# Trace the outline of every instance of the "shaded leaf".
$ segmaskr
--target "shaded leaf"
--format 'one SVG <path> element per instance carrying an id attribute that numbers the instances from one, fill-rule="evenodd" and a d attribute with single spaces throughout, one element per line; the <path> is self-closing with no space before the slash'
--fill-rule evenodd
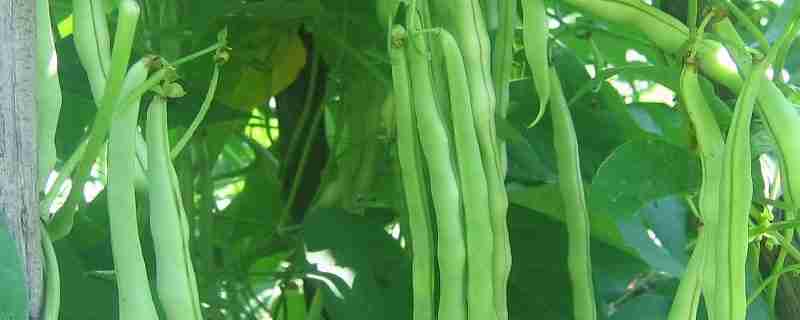
<path id="1" fill-rule="evenodd" d="M 324 286 L 326 294 L 326 309 L 335 319 L 408 319 L 410 315 L 410 267 L 408 256 L 402 251 L 399 241 L 391 238 L 382 225 L 367 217 L 356 216 L 339 209 L 320 209 L 309 213 L 304 224 L 303 235 L 307 248 L 309 263 L 315 264 L 318 270 L 330 274 L 325 278 L 335 286 Z"/>
<path id="2" fill-rule="evenodd" d="M 7 218 L 4 213 L 0 213 L 0 257 L 4 257 L 0 261 L 0 287 L 4 288 L 0 292 L 0 319 L 28 319 L 28 295 L 23 266 L 17 250 L 16 242 L 12 237 L 7 227 L 5 220 Z"/>

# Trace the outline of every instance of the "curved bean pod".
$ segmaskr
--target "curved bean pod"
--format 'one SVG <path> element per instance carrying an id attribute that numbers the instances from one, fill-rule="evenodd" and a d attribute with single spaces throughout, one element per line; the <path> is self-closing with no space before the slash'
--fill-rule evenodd
<path id="1" fill-rule="evenodd" d="M 547 41 L 548 29 L 546 10 L 544 0 L 522 0 L 523 16 L 523 39 L 526 57 L 532 73 L 532 77 L 539 99 L 539 110 L 535 120 L 528 126 L 531 127 L 538 123 L 543 116 L 550 98 L 549 62 Z"/>
<path id="2" fill-rule="evenodd" d="M 139 101 L 135 101 L 111 126 L 109 135 L 108 152 L 108 175 L 107 194 L 112 251 L 117 283 L 120 319 L 154 319 L 158 318 L 151 294 L 146 268 L 142 252 L 139 235 L 135 189 L 135 169 L 136 165 L 135 144 L 138 129 Z M 149 59 L 143 59 L 132 66 L 125 79 L 123 91 L 128 91 L 141 84 L 147 79 Z"/>
<path id="3" fill-rule="evenodd" d="M 60 273 L 56 253 L 52 241 L 43 225 L 40 230 L 42 237 L 42 247 L 44 258 L 45 284 L 44 303 L 42 317 L 43 320 L 58 320 L 59 316 L 61 298 L 60 285 Z"/>
<path id="4" fill-rule="evenodd" d="M 581 171 L 580 169 L 578 144 L 573 122 L 556 70 L 551 67 L 549 79 L 551 83 L 551 114 L 553 122 L 554 142 L 557 163 L 559 187 L 563 198 L 565 219 L 568 235 L 568 267 L 573 290 L 574 317 L 579 320 L 592 320 L 597 319 L 597 309 L 594 294 L 592 275 L 590 248 L 589 216 L 586 204 Z"/>
<path id="5" fill-rule="evenodd" d="M 156 258 L 157 292 L 167 318 L 177 320 L 182 319 L 203 320 L 200 307 L 196 281 L 189 251 L 189 230 L 178 189 L 176 173 L 171 161 L 169 149 L 167 118 L 167 101 L 165 97 L 155 96 L 148 107 L 147 116 L 146 136 L 148 147 L 148 168 L 147 172 L 151 230 Z"/>
<path id="6" fill-rule="evenodd" d="M 37 54 L 36 67 L 36 85 L 37 121 L 38 161 L 37 184 L 39 190 L 44 190 L 47 179 L 57 160 L 55 144 L 55 138 L 62 101 L 61 87 L 58 75 L 58 62 L 52 32 L 50 10 L 48 1 L 36 1 L 36 25 L 37 39 L 36 50 Z"/>
<path id="7" fill-rule="evenodd" d="M 714 254 L 714 233 L 717 227 L 719 199 L 719 191 L 721 176 L 721 160 L 724 150 L 724 140 L 718 124 L 706 101 L 700 86 L 696 64 L 687 63 L 682 73 L 680 83 L 680 94 L 681 100 L 686 109 L 696 134 L 702 169 L 702 179 L 699 194 L 699 209 L 705 226 L 698 238 L 698 245 L 691 257 L 685 276 L 681 281 L 669 315 L 669 320 L 695 319 L 699 304 L 700 287 L 707 298 L 706 302 L 710 313 L 714 313 L 714 287 L 716 282 Z"/>
<path id="8" fill-rule="evenodd" d="M 492 76 L 494 80 L 494 85 L 496 100 L 496 114 L 502 118 L 506 118 L 510 104 L 509 100 L 510 94 L 510 88 L 509 86 L 513 69 L 513 53 L 514 35 L 516 11 L 516 1 L 506 0 L 501 0 L 499 3 L 499 24 L 492 56 Z M 506 176 L 507 170 L 507 149 L 504 141 L 500 139 L 497 141 L 500 172 L 501 177 Z"/>

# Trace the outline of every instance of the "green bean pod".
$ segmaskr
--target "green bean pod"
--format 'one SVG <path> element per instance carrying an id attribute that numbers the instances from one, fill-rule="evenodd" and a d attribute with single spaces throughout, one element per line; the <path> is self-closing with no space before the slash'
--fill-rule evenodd
<path id="1" fill-rule="evenodd" d="M 722 164 L 722 177 L 720 187 L 720 212 L 716 245 L 716 277 L 715 300 L 716 316 L 720 319 L 742 320 L 746 318 L 746 300 L 745 283 L 748 237 L 748 218 L 752 197 L 751 156 L 750 147 L 750 123 L 757 96 L 762 82 L 766 82 L 765 73 L 769 63 L 765 60 L 755 67 L 744 85 L 737 101 L 731 126 L 728 132 Z"/>
<path id="2" fill-rule="evenodd" d="M 44 259 L 45 286 L 42 317 L 43 320 L 58 320 L 59 316 L 61 298 L 60 275 L 59 267 L 53 243 L 43 225 L 40 230 L 42 238 L 41 240 Z"/>
<path id="3" fill-rule="evenodd" d="M 544 0 L 522 0 L 523 16 L 523 39 L 526 57 L 531 70 L 533 80 L 539 99 L 539 110 L 537 116 L 530 126 L 533 126 L 541 120 L 548 104 L 551 94 L 550 90 L 548 46 L 547 47 L 548 23 Z"/>
<path id="4" fill-rule="evenodd" d="M 477 267 L 484 265 L 488 261 L 493 261 L 494 249 L 491 220 L 489 214 L 489 202 L 487 182 L 483 166 L 477 134 L 474 124 L 472 106 L 468 92 L 467 78 L 461 53 L 455 40 L 449 32 L 443 30 L 438 33 L 443 53 L 450 95 L 450 106 L 458 176 L 463 201 L 464 219 L 466 238 L 468 282 L 467 286 L 469 291 L 468 301 L 471 308 L 477 299 L 486 299 L 491 297 L 487 287 L 493 286 L 494 274 L 485 268 Z M 470 308 L 470 316 L 475 311 Z"/>
<path id="5" fill-rule="evenodd" d="M 110 72 L 111 65 L 110 38 L 103 0 L 73 0 L 73 16 L 74 26 L 73 37 L 78 57 L 86 72 L 95 102 L 99 108 Z"/>
<path id="6" fill-rule="evenodd" d="M 510 104 L 510 87 L 509 87 L 513 69 L 513 54 L 514 34 L 516 10 L 516 1 L 508 0 L 500 0 L 498 5 L 499 7 L 499 24 L 492 56 L 492 76 L 494 80 L 494 85 L 496 100 L 496 114 L 502 118 L 506 118 Z M 505 142 L 499 139 L 497 143 L 498 145 L 498 153 L 501 177 L 506 176 L 507 170 L 507 151 Z"/>
<path id="7" fill-rule="evenodd" d="M 800 118 L 792 105 L 772 82 L 763 85 L 758 97 L 759 111 L 762 119 L 774 138 L 780 154 L 779 159 L 780 163 L 781 175 L 784 179 L 785 198 L 791 203 L 800 198 L 800 188 L 796 186 L 800 180 L 800 149 L 796 142 L 800 134 Z M 722 22 L 715 24 L 715 32 L 734 48 L 731 48 L 737 63 L 744 72 L 748 72 L 752 69 L 750 58 L 746 51 L 746 45 L 729 19 L 724 19 Z M 780 274 L 787 256 L 786 248 L 782 247 L 775 262 L 772 274 L 776 275 Z M 770 286 L 768 302 L 774 305 L 778 285 L 777 281 Z M 772 46 L 777 50 L 776 57 L 789 41 L 787 37 L 783 37 Z M 791 243 L 795 232 L 794 228 L 788 228 L 783 235 Z M 787 210 L 785 220 L 796 219 L 797 212 L 791 210 Z M 797 28 L 795 24 L 785 34 L 794 34 L 791 30 Z"/>
<path id="8" fill-rule="evenodd" d="M 578 320 L 592 320 L 597 319 L 597 313 L 592 276 L 590 248 L 589 214 L 586 205 L 582 176 L 580 168 L 578 144 L 573 122 L 556 70 L 552 66 L 550 75 L 552 99 L 550 100 L 553 125 L 554 144 L 557 163 L 559 187 L 563 198 L 565 219 L 568 235 L 568 267 L 573 290 L 574 318 Z"/>
<path id="9" fill-rule="evenodd" d="M 716 309 L 723 313 L 715 314 L 722 319 L 744 320 L 746 316 L 747 305 L 745 287 L 748 235 L 748 215 L 752 198 L 752 186 L 750 166 L 750 121 L 756 100 L 760 99 L 762 118 L 775 138 L 782 160 L 782 170 L 787 182 L 787 198 L 793 200 L 799 190 L 792 185 L 800 173 L 793 160 L 800 158 L 800 148 L 796 144 L 796 140 L 800 133 L 796 127 L 800 124 L 800 117 L 790 105 L 780 100 L 785 100 L 773 83 L 766 79 L 766 71 L 779 52 L 780 48 L 793 38 L 800 27 L 800 23 L 793 23 L 770 49 L 766 58 L 754 67 L 741 89 L 726 143 L 720 198 L 721 217 L 719 230 L 722 241 L 718 241 L 717 256 L 718 270 L 717 277 L 730 277 L 719 282 L 722 288 L 717 290 Z M 786 235 L 793 236 L 791 228 Z"/>
<path id="10" fill-rule="evenodd" d="M 202 318 L 195 276 L 189 250 L 189 230 L 177 183 L 177 176 L 170 157 L 167 121 L 167 99 L 162 96 L 155 96 L 149 106 L 147 113 L 146 139 L 148 146 L 148 168 L 147 172 L 151 230 L 156 258 L 157 292 L 167 318 L 173 320 L 186 319 L 197 320 Z"/>
<path id="11" fill-rule="evenodd" d="M 57 160 L 55 144 L 55 138 L 62 101 L 61 87 L 58 75 L 58 64 L 52 31 L 49 1 L 36 1 L 36 26 L 37 38 L 36 50 L 37 54 L 36 67 L 36 91 L 37 113 L 38 168 L 37 175 L 37 186 L 38 190 L 44 190 L 47 179 Z"/>
<path id="12" fill-rule="evenodd" d="M 721 176 L 721 161 L 724 150 L 724 141 L 721 131 L 713 114 L 705 99 L 699 83 L 697 67 L 692 63 L 687 63 L 682 73 L 680 83 L 680 98 L 685 107 L 696 134 L 702 169 L 702 179 L 699 194 L 699 209 L 705 226 L 698 238 L 698 244 L 691 258 L 685 275 L 681 281 L 669 315 L 669 320 L 678 320 L 696 317 L 699 304 L 699 293 L 700 287 L 707 298 L 706 302 L 710 314 L 714 312 L 713 304 L 714 288 L 716 281 L 714 255 L 714 233 L 717 227 L 719 199 L 719 191 Z"/>
<path id="13" fill-rule="evenodd" d="M 784 197 L 787 202 L 796 204 L 800 196 L 800 146 L 797 141 L 800 137 L 800 117 L 797 113 L 796 109 L 789 100 L 785 98 L 777 87 L 769 83 L 762 88 L 759 99 L 761 117 L 774 138 L 780 154 L 779 160 L 781 172 L 783 179 Z M 779 274 L 787 255 L 786 249 L 782 247 L 775 265 L 782 265 L 773 271 L 773 274 Z M 795 236 L 795 230 L 791 228 L 784 231 L 784 236 L 790 243 Z M 797 212 L 793 210 L 785 210 L 785 220 L 792 220 L 797 218 Z M 777 287 L 777 283 L 770 288 L 770 294 L 774 293 Z"/>
<path id="14" fill-rule="evenodd" d="M 702 287 L 701 283 L 704 269 L 704 264 L 708 261 L 705 259 L 706 253 L 698 244 L 698 247 L 691 257 L 687 266 L 686 271 L 681 278 L 677 291 L 668 315 L 668 320 L 695 320 L 697 317 L 697 312 L 701 298 Z"/>
<path id="15" fill-rule="evenodd" d="M 405 197 L 411 237 L 412 259 L 412 288 L 413 320 L 434 320 L 434 287 L 435 277 L 433 261 L 433 232 L 430 219 L 429 202 L 424 182 L 425 178 L 423 169 L 424 165 L 419 145 L 419 139 L 413 106 L 408 65 L 406 56 L 407 36 L 405 28 L 395 25 L 391 31 L 392 43 L 389 48 L 391 61 L 394 96 L 398 154 Z"/>
<path id="16" fill-rule="evenodd" d="M 111 244 L 117 282 L 120 319 L 154 319 L 158 318 L 151 294 L 146 268 L 140 243 L 135 192 L 135 146 L 139 108 L 138 100 L 113 122 L 110 130 L 108 148 L 108 174 L 107 195 L 109 211 L 109 223 L 111 234 Z M 131 90 L 146 80 L 148 72 L 148 59 L 143 59 L 132 66 L 126 77 L 123 91 Z"/>
<path id="17" fill-rule="evenodd" d="M 467 300 L 470 307 L 477 306 L 476 315 L 487 315 L 484 305 L 491 305 L 492 299 L 473 301 L 473 297 L 464 295 L 474 280 L 471 273 L 466 278 L 469 284 L 465 290 L 465 276 L 467 255 L 461 211 L 461 197 L 451 154 L 451 142 L 446 128 L 437 107 L 432 84 L 431 69 L 426 53 L 429 49 L 424 37 L 419 34 L 411 34 L 409 40 L 414 44 L 406 47 L 406 55 L 408 60 L 414 110 L 421 148 L 428 169 L 430 190 L 436 219 L 437 233 L 437 259 L 439 267 L 439 298 L 438 319 L 467 319 L 465 304 Z M 480 287 L 483 291 L 492 285 L 490 280 Z M 419 23 L 419 19 L 414 19 L 414 23 Z M 490 260 L 483 260 L 484 264 Z"/>

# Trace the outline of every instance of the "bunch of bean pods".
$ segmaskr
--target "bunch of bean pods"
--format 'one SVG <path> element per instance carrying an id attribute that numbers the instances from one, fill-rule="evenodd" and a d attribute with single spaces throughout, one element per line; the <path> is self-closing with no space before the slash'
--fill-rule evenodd
<path id="1" fill-rule="evenodd" d="M 504 146 L 497 137 L 495 117 L 504 117 L 507 111 L 515 1 L 501 1 L 495 50 L 508 59 L 493 58 L 486 23 L 478 0 L 462 1 L 412 1 L 402 10 L 393 11 L 386 6 L 378 8 L 381 21 L 389 21 L 388 48 L 391 57 L 398 153 L 407 208 L 413 258 L 413 314 L 415 320 L 438 319 L 508 319 L 507 285 L 511 266 L 511 252 L 507 222 L 508 201 L 504 182 L 506 171 Z M 547 105 L 551 105 L 560 182 L 568 218 L 569 246 L 568 261 L 573 288 L 576 319 L 597 319 L 589 252 L 588 216 L 581 177 L 576 136 L 570 113 L 555 70 L 549 66 L 547 44 L 548 31 L 543 0 L 522 0 L 526 54 L 533 71 L 540 107 L 533 125 L 541 119 Z M 395 12 L 404 12 L 406 18 L 395 16 Z"/>

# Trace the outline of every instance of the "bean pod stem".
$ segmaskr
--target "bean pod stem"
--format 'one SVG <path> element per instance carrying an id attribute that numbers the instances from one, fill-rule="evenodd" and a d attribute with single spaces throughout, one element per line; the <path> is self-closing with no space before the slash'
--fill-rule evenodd
<path id="1" fill-rule="evenodd" d="M 586 204 L 579 158 L 577 138 L 572 119 L 556 70 L 551 66 L 549 80 L 551 84 L 552 99 L 550 100 L 555 150 L 559 177 L 559 187 L 563 198 L 565 217 L 568 235 L 568 265 L 572 288 L 575 320 L 592 320 L 597 319 L 597 309 L 594 294 L 592 275 L 590 248 L 589 216 Z"/>
<path id="2" fill-rule="evenodd" d="M 52 31 L 49 1 L 36 1 L 36 25 L 37 39 L 36 50 L 37 54 L 36 67 L 36 88 L 37 118 L 38 159 L 37 188 L 43 190 L 50 172 L 53 168 L 57 160 L 55 142 L 55 138 L 62 101 L 61 87 L 58 75 L 58 61 Z"/>
<path id="3" fill-rule="evenodd" d="M 549 78 L 549 62 L 547 41 L 548 29 L 548 25 L 545 5 L 543 0 L 522 0 L 523 16 L 523 39 L 526 57 L 532 73 L 532 77 L 539 99 L 539 110 L 535 120 L 528 126 L 531 127 L 537 124 L 543 117 L 551 95 L 551 84 Z"/>

